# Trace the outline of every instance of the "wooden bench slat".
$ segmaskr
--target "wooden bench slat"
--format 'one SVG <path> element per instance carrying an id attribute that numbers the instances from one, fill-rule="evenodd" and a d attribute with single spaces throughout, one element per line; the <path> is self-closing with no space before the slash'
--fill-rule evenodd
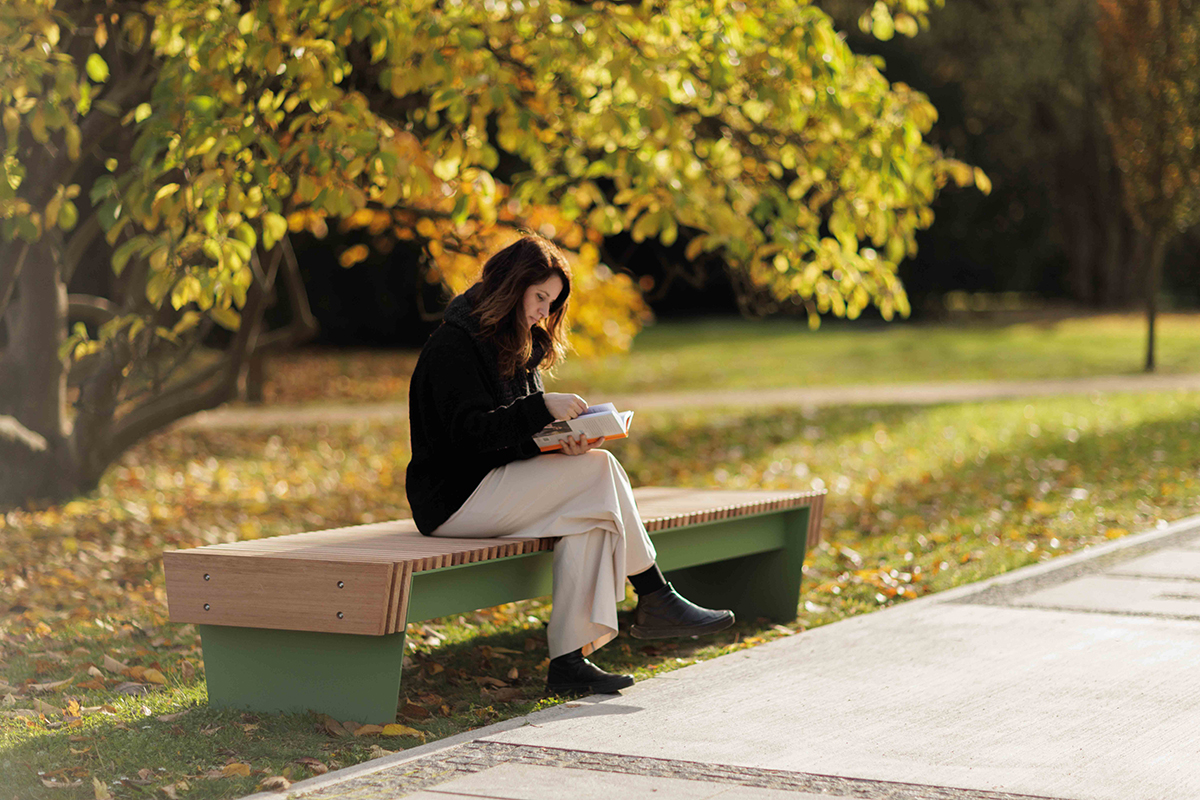
<path id="1" fill-rule="evenodd" d="M 176 622 L 289 630 L 379 635 L 387 634 L 389 605 L 393 594 L 393 574 L 397 567 L 391 562 L 357 562 L 264 557 L 251 559 L 215 554 L 186 555 L 187 550 L 164 554 L 170 618 Z"/>

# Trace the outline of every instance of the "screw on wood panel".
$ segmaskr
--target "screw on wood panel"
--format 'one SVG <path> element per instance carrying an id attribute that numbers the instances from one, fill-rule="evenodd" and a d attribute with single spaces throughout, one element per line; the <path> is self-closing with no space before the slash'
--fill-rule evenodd
<path id="1" fill-rule="evenodd" d="M 206 603 L 205 603 L 203 607 L 203 608 L 205 611 L 209 611 L 210 609 L 210 604 Z"/>
<path id="2" fill-rule="evenodd" d="M 343 581 L 337 581 L 337 586 L 339 589 L 344 588 L 344 584 L 345 585 Z"/>
<path id="3" fill-rule="evenodd" d="M 344 613 L 340 611 L 338 612 L 337 613 L 337 618 L 339 619 L 343 619 L 344 617 Z"/>
<path id="4" fill-rule="evenodd" d="M 210 579 L 210 574 L 205 573 L 203 577 L 205 581 L 209 581 Z"/>

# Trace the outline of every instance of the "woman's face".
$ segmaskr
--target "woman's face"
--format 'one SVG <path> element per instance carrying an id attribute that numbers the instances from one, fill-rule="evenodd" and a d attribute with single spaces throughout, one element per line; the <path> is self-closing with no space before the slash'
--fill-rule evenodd
<path id="1" fill-rule="evenodd" d="M 527 323 L 531 328 L 543 319 L 549 316 L 551 305 L 563 289 L 563 280 L 556 274 L 552 274 L 549 278 L 540 283 L 531 285 L 525 291 L 523 301 L 523 309 Z"/>

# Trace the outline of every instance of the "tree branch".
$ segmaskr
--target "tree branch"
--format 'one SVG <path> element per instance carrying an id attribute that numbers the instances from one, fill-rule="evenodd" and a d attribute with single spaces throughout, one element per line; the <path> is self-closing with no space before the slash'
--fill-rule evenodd
<path id="1" fill-rule="evenodd" d="M 98 327 L 104 324 L 121 313 L 121 308 L 104 297 L 82 294 L 69 294 L 67 298 L 68 304 L 68 320 L 80 321 L 87 325 Z"/>
<path id="2" fill-rule="evenodd" d="M 5 258 L 0 264 L 0 320 L 3 320 L 14 292 L 17 280 L 22 270 L 31 246 L 29 242 L 25 241 L 20 244 L 21 249 L 19 255 L 14 259 Z"/>
<path id="3" fill-rule="evenodd" d="M 249 356 L 256 346 L 266 302 L 266 291 L 256 280 L 251 286 L 250 292 L 242 312 L 242 323 L 234 340 L 227 351 L 227 358 L 218 364 L 223 368 L 213 372 L 219 378 L 213 385 L 201 391 L 196 391 L 192 380 L 163 394 L 126 414 L 114 423 L 102 446 L 102 458 L 105 464 L 109 463 L 122 452 L 149 434 L 188 415 L 215 407 L 234 398 L 242 375 L 245 371 Z"/>
<path id="4" fill-rule="evenodd" d="M 312 312 L 295 254 L 290 242 L 290 237 L 285 236 L 278 245 L 282 248 L 283 277 L 289 302 L 294 316 L 292 322 L 284 327 L 267 333 L 259 337 L 254 355 L 289 348 L 311 339 L 319 331 L 319 326 Z"/>

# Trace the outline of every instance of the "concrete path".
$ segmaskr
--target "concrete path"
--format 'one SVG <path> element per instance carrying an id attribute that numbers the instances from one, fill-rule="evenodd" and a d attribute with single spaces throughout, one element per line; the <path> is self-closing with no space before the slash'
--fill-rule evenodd
<path id="1" fill-rule="evenodd" d="M 872 798 L 879 800 L 1015 800 L 1020 797 L 1083 800 L 1191 800 L 1200 794 L 1200 516 L 972 585 L 847 620 L 662 675 L 617 695 L 591 697 L 296 784 L 286 796 L 326 800 L 376 800 L 406 796 L 420 800 L 560 800 L 631 798 L 753 800 Z"/>
<path id="2" fill-rule="evenodd" d="M 836 405 L 923 404 L 982 401 L 991 399 L 1124 392 L 1200 390 L 1200 374 L 1178 375 L 1133 375 L 1051 380 L 956 382 L 919 384 L 836 386 L 830 387 L 721 390 L 641 394 L 589 399 L 594 402 L 612 402 L 620 408 L 633 410 L 706 406 L 771 407 L 816 407 Z M 276 406 L 259 408 L 227 407 L 198 413 L 178 424 L 186 428 L 261 428 L 292 424 L 342 424 L 360 421 L 395 421 L 407 419 L 407 406 L 404 402 L 343 405 Z"/>

